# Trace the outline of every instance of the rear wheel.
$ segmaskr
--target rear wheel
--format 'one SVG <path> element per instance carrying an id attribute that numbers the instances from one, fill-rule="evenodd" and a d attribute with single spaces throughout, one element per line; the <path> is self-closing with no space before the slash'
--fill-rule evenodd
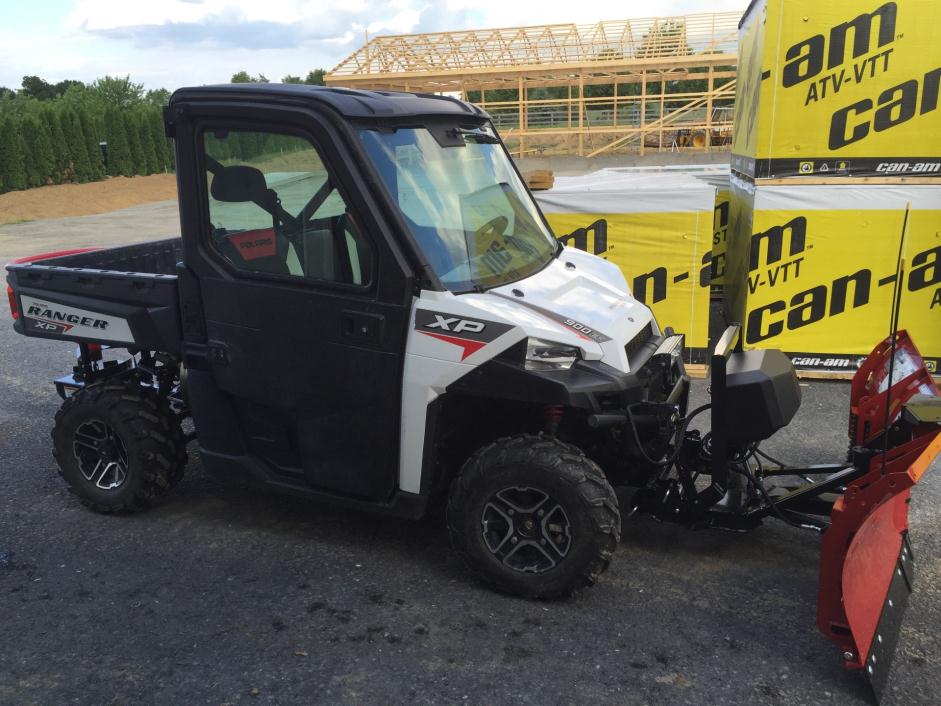
<path id="1" fill-rule="evenodd" d="M 178 417 L 153 389 L 141 386 L 136 380 L 105 382 L 80 390 L 64 401 L 56 416 L 52 433 L 54 454 L 62 474 L 72 491 L 91 509 L 102 512 L 137 511 L 149 507 L 181 479 L 186 463 L 185 441 Z"/>
<path id="2" fill-rule="evenodd" d="M 599 467 L 576 448 L 550 437 L 520 435 L 496 441 L 478 450 L 467 462 L 452 485 L 447 510 L 448 527 L 453 548 L 477 577 L 500 591 L 522 596 L 552 598 L 566 596 L 592 584 L 607 567 L 619 539 L 620 518 L 615 494 Z"/>

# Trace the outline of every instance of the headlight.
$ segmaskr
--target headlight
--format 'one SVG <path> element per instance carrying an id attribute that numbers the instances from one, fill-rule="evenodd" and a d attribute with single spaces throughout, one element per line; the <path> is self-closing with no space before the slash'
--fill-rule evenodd
<path id="1" fill-rule="evenodd" d="M 528 338 L 524 369 L 536 371 L 557 370 L 565 370 L 570 369 L 580 355 L 577 347 L 536 338 Z"/>

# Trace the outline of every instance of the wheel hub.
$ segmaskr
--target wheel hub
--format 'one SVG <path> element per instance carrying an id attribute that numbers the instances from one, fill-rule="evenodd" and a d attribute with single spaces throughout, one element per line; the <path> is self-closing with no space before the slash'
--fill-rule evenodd
<path id="1" fill-rule="evenodd" d="M 76 460 L 79 470 L 85 480 L 102 490 L 114 490 L 123 485 L 127 478 L 128 470 L 128 459 L 126 449 L 122 440 L 107 423 L 98 419 L 92 419 L 84 422 L 77 427 L 73 439 L 73 455 Z"/>
<path id="2" fill-rule="evenodd" d="M 484 506 L 481 518 L 481 526 L 484 542 L 493 556 L 509 568 L 526 573 L 542 573 L 556 567 L 567 555 L 572 543 L 572 528 L 564 509 L 545 491 L 533 487 L 515 486 L 502 489 L 493 495 Z"/>

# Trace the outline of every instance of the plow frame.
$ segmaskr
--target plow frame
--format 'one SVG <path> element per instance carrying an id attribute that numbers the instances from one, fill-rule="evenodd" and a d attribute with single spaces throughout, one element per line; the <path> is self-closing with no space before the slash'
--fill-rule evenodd
<path id="1" fill-rule="evenodd" d="M 834 503 L 830 526 L 822 537 L 817 619 L 819 629 L 841 650 L 844 664 L 848 669 L 863 669 L 878 696 L 888 670 L 904 611 L 904 600 L 910 592 L 914 575 L 914 559 L 907 539 L 910 490 L 919 480 L 941 449 L 941 433 L 935 428 L 925 430 L 909 442 L 889 451 L 884 466 L 881 453 L 873 454 L 869 464 L 869 472 L 850 484 L 841 498 Z M 847 614 L 846 592 L 856 589 L 847 583 L 855 580 L 846 571 L 848 563 L 853 561 L 854 542 L 869 517 L 879 518 L 892 529 L 899 540 L 877 550 L 883 555 L 894 554 L 893 573 L 884 596 L 875 596 L 879 613 L 867 616 L 864 627 L 872 627 L 860 634 L 860 628 Z M 899 582 L 904 582 L 904 593 L 894 589 Z"/>
<path id="2" fill-rule="evenodd" d="M 914 579 L 914 558 L 908 536 L 910 493 L 941 450 L 941 426 L 903 414 L 907 404 L 917 395 L 939 398 L 939 392 L 907 332 L 900 330 L 880 343 L 861 365 L 852 382 L 849 427 L 851 454 L 857 474 L 833 504 L 829 525 L 822 538 L 818 592 L 817 624 L 822 633 L 840 649 L 845 668 L 862 671 L 878 703 L 884 690 Z M 893 368 L 899 366 L 900 379 L 893 381 Z"/>

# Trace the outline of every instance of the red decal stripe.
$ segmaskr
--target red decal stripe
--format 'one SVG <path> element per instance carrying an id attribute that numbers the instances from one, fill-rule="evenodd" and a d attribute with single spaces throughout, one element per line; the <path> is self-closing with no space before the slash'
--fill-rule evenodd
<path id="1" fill-rule="evenodd" d="M 484 347 L 488 343 L 426 331 L 419 331 L 421 333 L 453 345 L 459 346 L 464 350 L 461 358 L 462 361 L 472 354 Z"/>

